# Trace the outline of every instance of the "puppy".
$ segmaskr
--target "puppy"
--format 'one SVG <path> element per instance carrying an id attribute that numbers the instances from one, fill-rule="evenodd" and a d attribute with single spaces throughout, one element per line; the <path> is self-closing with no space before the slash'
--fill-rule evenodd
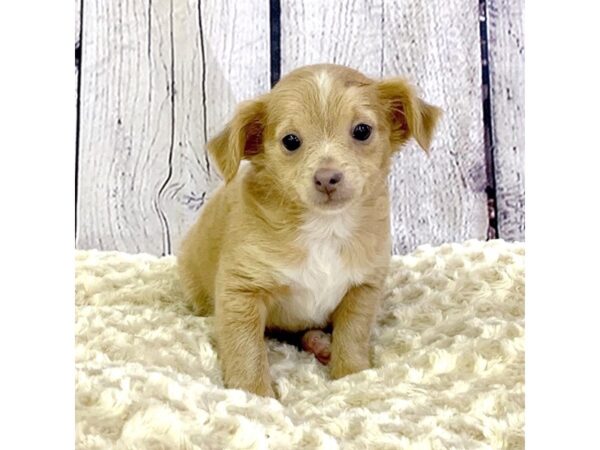
<path id="1" fill-rule="evenodd" d="M 321 361 L 329 363 L 331 377 L 335 379 L 369 368 L 369 340 L 391 255 L 389 204 L 387 180 L 393 152 L 412 137 L 423 149 L 428 150 L 440 110 L 417 97 L 413 88 L 403 79 L 375 81 L 352 69 L 335 65 L 312 65 L 295 70 L 280 80 L 270 92 L 254 100 L 243 103 L 223 131 L 208 143 L 208 150 L 226 182 L 204 206 L 200 218 L 185 238 L 178 258 L 180 273 L 186 294 L 201 314 L 215 314 L 217 346 L 226 386 L 265 396 L 274 396 L 264 338 L 265 330 L 283 330 L 295 332 L 332 326 L 331 344 Z M 242 159 L 250 162 L 240 169 Z"/>

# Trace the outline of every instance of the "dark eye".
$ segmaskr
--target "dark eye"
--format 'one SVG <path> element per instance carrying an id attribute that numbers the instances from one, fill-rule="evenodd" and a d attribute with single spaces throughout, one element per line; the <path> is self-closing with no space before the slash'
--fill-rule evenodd
<path id="1" fill-rule="evenodd" d="M 371 126 L 368 125 L 363 123 L 359 123 L 361 124 L 356 125 L 353 130 L 352 133 L 353 138 L 360 141 L 364 141 L 368 139 L 370 137 L 371 133 Z"/>
<path id="2" fill-rule="evenodd" d="M 282 142 L 285 148 L 289 151 L 294 151 L 298 149 L 301 145 L 301 141 L 299 137 L 293 134 L 289 134 L 285 136 L 284 136 L 282 140 Z"/>

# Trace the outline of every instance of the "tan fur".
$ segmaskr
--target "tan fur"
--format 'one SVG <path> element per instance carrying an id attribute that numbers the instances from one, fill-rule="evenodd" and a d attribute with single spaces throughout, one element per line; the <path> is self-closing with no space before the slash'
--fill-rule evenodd
<path id="1" fill-rule="evenodd" d="M 300 68 L 284 77 L 269 93 L 241 105 L 232 120 L 219 135 L 209 142 L 208 149 L 226 181 L 205 206 L 200 217 L 183 242 L 178 262 L 186 293 L 201 314 L 215 313 L 217 342 L 226 385 L 262 395 L 273 396 L 264 340 L 265 329 L 282 329 L 296 331 L 333 324 L 331 375 L 337 378 L 369 367 L 369 338 L 390 256 L 389 206 L 387 177 L 393 152 L 412 137 L 427 150 L 441 110 L 418 99 L 409 83 L 399 79 L 376 82 L 351 69 L 333 65 L 317 65 Z M 326 311 L 315 307 L 314 318 L 303 308 L 305 299 L 323 301 L 314 285 L 322 280 L 321 274 L 307 263 L 318 260 L 319 245 L 325 245 L 337 258 L 320 261 L 332 272 L 323 279 L 345 289 L 340 299 L 324 299 L 336 308 L 326 317 L 316 317 Z M 313 176 L 319 168 L 332 168 L 343 172 L 344 178 L 329 197 L 315 189 Z M 357 123 L 372 125 L 372 136 L 364 142 L 353 139 L 352 130 Z M 300 136 L 303 145 L 291 154 L 281 144 L 282 137 L 290 133 Z M 332 220 L 332 234 L 320 236 L 320 226 Z M 248 159 L 251 164 L 238 171 L 242 159 Z M 313 246 L 309 240 L 322 239 Z"/>

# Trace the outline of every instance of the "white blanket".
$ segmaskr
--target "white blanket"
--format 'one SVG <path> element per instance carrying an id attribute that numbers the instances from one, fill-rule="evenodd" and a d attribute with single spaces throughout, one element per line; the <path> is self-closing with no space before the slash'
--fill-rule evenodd
<path id="1" fill-rule="evenodd" d="M 394 257 L 382 306 L 372 339 L 374 368 L 333 382 L 314 356 L 274 340 L 268 340 L 271 373 L 280 399 L 268 399 L 224 388 L 214 343 L 214 319 L 195 316 L 183 302 L 173 257 L 159 258 L 143 254 L 133 255 L 118 252 L 76 251 L 76 442 L 79 449 L 347 449 L 439 449 L 524 448 L 524 244 L 500 241 L 473 241 L 436 247 L 424 246 L 408 256 Z"/>

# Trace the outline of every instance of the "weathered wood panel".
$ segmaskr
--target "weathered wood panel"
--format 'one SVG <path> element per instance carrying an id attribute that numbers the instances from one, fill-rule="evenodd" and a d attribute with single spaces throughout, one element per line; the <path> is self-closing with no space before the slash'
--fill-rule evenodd
<path id="1" fill-rule="evenodd" d="M 387 2 L 380 0 L 359 0 L 327 3 L 327 8 L 318 0 L 291 0 L 282 3 L 282 70 L 284 74 L 296 67 L 310 63 L 330 62 L 348 65 L 374 77 L 405 75 L 419 87 L 425 99 L 442 107 L 445 112 L 429 158 L 412 143 L 396 157 L 390 181 L 393 205 L 394 252 L 407 252 L 422 243 L 438 244 L 443 242 L 486 237 L 488 224 L 485 189 L 486 183 L 481 94 L 481 75 L 478 3 L 459 0 L 418 0 Z"/>
<path id="2" fill-rule="evenodd" d="M 237 102 L 266 90 L 269 78 L 268 31 L 268 3 L 262 0 L 239 2 L 167 0 L 83 0 L 83 54 L 81 81 L 80 156 L 77 247 L 83 248 L 117 249 L 130 252 L 169 253 L 177 246 L 182 234 L 196 217 L 206 195 L 217 182 L 204 151 L 205 140 L 224 122 Z"/>
<path id="3" fill-rule="evenodd" d="M 76 0 L 76 44 L 81 34 L 82 65 L 80 70 L 77 247 L 172 253 L 209 193 L 220 182 L 204 153 L 205 141 L 223 125 L 237 103 L 269 89 L 269 1 L 164 0 Z M 485 237 L 488 225 L 485 190 L 486 184 L 481 97 L 481 77 L 477 3 L 460 0 L 360 0 L 329 2 L 291 0 L 281 3 L 281 66 L 283 74 L 306 63 L 331 62 L 352 66 L 374 77 L 404 75 L 415 82 L 425 98 L 446 110 L 429 158 L 412 143 L 396 157 L 390 181 L 393 204 L 394 251 L 405 252 L 424 242 L 437 243 Z M 500 238 L 524 239 L 523 122 L 523 43 L 522 20 L 523 0 L 488 0 L 494 156 Z"/>
<path id="4" fill-rule="evenodd" d="M 523 0 L 488 0 L 489 59 L 491 78 L 492 131 L 493 135 L 499 236 L 508 240 L 525 240 L 525 235 L 524 142 L 524 75 Z"/>

